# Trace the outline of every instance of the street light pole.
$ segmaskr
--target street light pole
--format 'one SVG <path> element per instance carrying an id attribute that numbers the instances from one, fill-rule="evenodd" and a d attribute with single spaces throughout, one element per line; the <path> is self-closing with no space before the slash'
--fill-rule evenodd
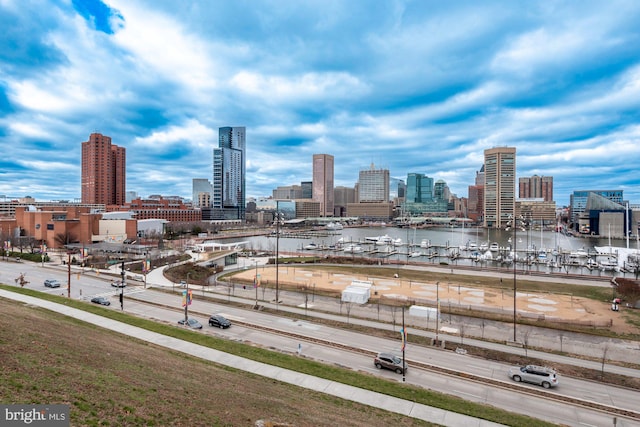
<path id="1" fill-rule="evenodd" d="M 124 294 L 125 280 L 125 264 L 124 259 L 121 264 L 121 284 L 120 282 L 121 290 L 120 298 L 121 310 L 123 311 Z"/>
<path id="2" fill-rule="evenodd" d="M 254 278 L 255 298 L 255 307 L 257 310 L 258 306 L 258 286 L 259 282 L 258 277 L 258 268 L 257 266 L 258 264 L 256 259 L 255 264 L 255 274 Z"/>
<path id="3" fill-rule="evenodd" d="M 514 251 L 513 262 L 513 342 L 516 343 L 516 318 L 517 314 L 516 307 L 516 298 L 517 294 L 516 275 L 517 255 L 516 244 L 517 246 L 516 239 L 516 230 L 515 219 L 514 217 L 513 232 L 513 247 Z"/>
<path id="4" fill-rule="evenodd" d="M 440 308 L 439 295 L 439 282 L 436 282 L 436 298 L 437 302 L 436 311 L 436 327 L 435 342 L 436 346 L 438 345 L 438 341 L 439 319 Z"/>
<path id="5" fill-rule="evenodd" d="M 184 304 L 185 308 L 185 326 L 188 326 L 188 315 L 189 295 L 189 280 L 190 272 L 188 272 L 187 275 L 186 285 L 185 296 Z"/>
<path id="6" fill-rule="evenodd" d="M 276 289 L 275 297 L 276 301 L 276 310 L 278 309 L 279 297 L 279 248 L 280 226 L 280 222 L 279 205 L 277 200 L 276 202 L 276 255 L 275 259 L 276 275 L 275 283 Z"/>
<path id="7" fill-rule="evenodd" d="M 68 252 L 68 260 L 67 264 L 68 284 L 67 289 L 68 287 L 68 298 L 70 298 L 71 278 L 71 254 L 72 253 Z"/>

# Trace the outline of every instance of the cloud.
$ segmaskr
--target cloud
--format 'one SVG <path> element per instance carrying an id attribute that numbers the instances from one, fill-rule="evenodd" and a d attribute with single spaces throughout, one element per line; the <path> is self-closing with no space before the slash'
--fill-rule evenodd
<path id="1" fill-rule="evenodd" d="M 640 111 L 640 4 L 634 1 L 566 3 L 560 2 L 435 2 L 391 1 L 371 5 L 370 1 L 296 1 L 242 0 L 231 2 L 146 0 L 30 1 L 27 8 L 18 1 L 0 0 L 0 143 L 5 153 L 11 148 L 12 160 L 3 162 L 0 193 L 18 197 L 27 194 L 43 199 L 77 199 L 80 194 L 80 145 L 93 131 L 102 133 L 127 150 L 127 189 L 140 193 L 191 196 L 191 179 L 212 176 L 212 149 L 218 145 L 218 127 L 245 126 L 247 130 L 247 195 L 269 196 L 274 188 L 312 179 L 312 154 L 325 153 L 335 155 L 335 185 L 354 186 L 359 170 L 372 164 L 389 169 L 391 176 L 406 179 L 407 173 L 418 172 L 446 181 L 457 196 L 465 196 L 483 162 L 483 150 L 500 145 L 517 147 L 517 176 L 553 175 L 557 204 L 568 204 L 572 190 L 601 187 L 624 188 L 626 198 L 639 203 L 640 187 L 630 159 L 638 158 Z"/>

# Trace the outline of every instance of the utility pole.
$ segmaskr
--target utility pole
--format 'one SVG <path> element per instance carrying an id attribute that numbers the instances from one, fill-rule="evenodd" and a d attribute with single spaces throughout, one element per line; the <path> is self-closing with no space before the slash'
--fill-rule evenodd
<path id="1" fill-rule="evenodd" d="M 276 202 L 276 256 L 275 260 L 276 274 L 276 310 L 278 309 L 279 297 L 279 248 L 280 226 L 280 220 L 279 205 L 277 200 Z"/>
<path id="2" fill-rule="evenodd" d="M 124 259 L 121 264 L 121 282 L 120 284 L 121 288 L 121 292 L 119 297 L 120 301 L 121 309 L 123 311 L 124 294 L 125 280 L 125 264 Z"/>
<path id="3" fill-rule="evenodd" d="M 436 347 L 438 344 L 438 340 L 439 320 L 440 309 L 439 292 L 439 282 L 436 282 L 436 298 L 437 302 L 436 311 L 436 326 L 435 337 L 435 341 Z"/>
<path id="4" fill-rule="evenodd" d="M 67 264 L 68 268 L 67 274 L 68 272 L 68 287 L 67 285 L 68 291 L 68 298 L 70 298 L 71 278 L 71 267 L 70 269 L 71 263 L 71 254 L 72 253 L 68 252 L 68 260 Z"/>
<path id="5" fill-rule="evenodd" d="M 191 273 L 189 272 L 188 271 L 187 276 L 185 294 L 184 304 L 185 310 L 185 326 L 189 326 L 188 319 L 188 315 L 189 295 L 189 277 Z"/>

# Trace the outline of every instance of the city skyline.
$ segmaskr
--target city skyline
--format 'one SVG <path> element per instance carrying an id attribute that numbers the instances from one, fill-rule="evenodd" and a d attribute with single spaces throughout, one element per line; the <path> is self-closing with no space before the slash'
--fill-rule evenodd
<path id="1" fill-rule="evenodd" d="M 167 1 L 6 1 L 0 2 L 0 20 L 6 32 L 0 44 L 0 141 L 5 155 L 0 162 L 0 194 L 10 198 L 30 196 L 40 200 L 72 200 L 81 198 L 81 143 L 95 132 L 111 137 L 113 144 L 127 149 L 127 189 L 145 197 L 152 194 L 192 196 L 192 179 L 212 179 L 212 150 L 217 147 L 219 127 L 246 127 L 246 199 L 269 196 L 274 188 L 312 180 L 312 154 L 325 153 L 334 156 L 334 186 L 353 187 L 369 164 L 391 171 L 389 176 L 405 180 L 414 172 L 445 181 L 454 195 L 465 197 L 483 163 L 483 150 L 498 147 L 517 148 L 517 179 L 535 175 L 553 177 L 554 199 L 559 206 L 568 205 L 573 190 L 623 190 L 626 201 L 640 204 L 640 178 L 634 160 L 640 157 L 640 5 L 634 1 L 593 1 L 580 3 L 460 2 L 449 5 L 438 2 L 388 1 L 371 8 L 368 1 L 334 2 L 253 2 L 191 1 L 188 5 Z"/>

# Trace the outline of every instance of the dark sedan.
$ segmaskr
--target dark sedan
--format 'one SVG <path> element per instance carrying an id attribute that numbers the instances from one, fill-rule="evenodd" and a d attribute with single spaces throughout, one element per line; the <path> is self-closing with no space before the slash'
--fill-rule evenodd
<path id="1" fill-rule="evenodd" d="M 107 298 L 103 297 L 95 297 L 91 299 L 91 301 L 92 303 L 108 306 L 110 305 L 110 302 Z"/>

